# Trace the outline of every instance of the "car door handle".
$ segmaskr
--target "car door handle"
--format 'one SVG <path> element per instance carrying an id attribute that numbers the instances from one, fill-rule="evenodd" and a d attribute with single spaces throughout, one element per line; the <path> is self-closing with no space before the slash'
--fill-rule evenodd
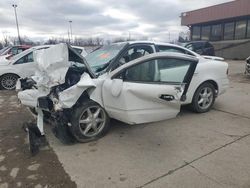
<path id="1" fill-rule="evenodd" d="M 165 94 L 161 94 L 159 98 L 164 100 L 167 101 L 171 101 L 175 99 L 176 98 L 172 95 Z"/>

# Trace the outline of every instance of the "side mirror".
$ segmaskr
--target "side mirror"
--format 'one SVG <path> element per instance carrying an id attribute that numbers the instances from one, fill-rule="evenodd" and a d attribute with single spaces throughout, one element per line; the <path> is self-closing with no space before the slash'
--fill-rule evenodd
<path id="1" fill-rule="evenodd" d="M 123 80 L 121 79 L 113 79 L 112 81 L 111 92 L 112 96 L 117 97 L 119 96 L 122 90 L 123 84 Z"/>

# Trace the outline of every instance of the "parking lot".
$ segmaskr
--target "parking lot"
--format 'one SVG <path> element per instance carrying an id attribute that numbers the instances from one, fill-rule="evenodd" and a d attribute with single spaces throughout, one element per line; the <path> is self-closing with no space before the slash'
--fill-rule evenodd
<path id="1" fill-rule="evenodd" d="M 226 93 L 218 98 L 213 109 L 209 113 L 199 114 L 193 113 L 184 108 L 177 118 L 161 122 L 130 126 L 113 120 L 111 131 L 103 138 L 97 141 L 85 144 L 76 144 L 68 146 L 62 145 L 47 129 L 50 146 L 41 151 L 38 155 L 31 157 L 29 153 L 25 134 L 22 128 L 22 123 L 33 119 L 27 110 L 18 105 L 15 92 L 0 91 L 0 187 L 88 187 L 197 187 L 250 187 L 250 112 L 250 78 L 243 75 L 245 65 L 243 61 L 229 61 L 230 87 Z"/>

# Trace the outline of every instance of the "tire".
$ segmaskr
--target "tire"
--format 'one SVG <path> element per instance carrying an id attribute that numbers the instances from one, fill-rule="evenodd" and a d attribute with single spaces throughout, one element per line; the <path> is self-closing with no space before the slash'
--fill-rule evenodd
<path id="1" fill-rule="evenodd" d="M 16 83 L 19 77 L 17 75 L 13 74 L 6 74 L 2 76 L 1 75 L 0 81 L 0 85 L 2 89 L 9 90 L 14 90 L 16 86 Z"/>
<path id="2" fill-rule="evenodd" d="M 97 103 L 91 100 L 87 100 L 73 110 L 72 116 L 71 119 L 71 126 L 69 126 L 70 130 L 72 134 L 78 142 L 82 142 L 83 143 L 93 141 L 98 139 L 104 136 L 108 131 L 110 127 L 110 123 L 109 125 L 110 120 L 108 115 L 104 109 Z"/>
<path id="3" fill-rule="evenodd" d="M 209 111 L 212 107 L 214 103 L 216 94 L 214 85 L 208 82 L 204 82 L 206 83 L 201 84 L 196 91 L 193 97 L 192 104 L 191 103 L 191 108 L 194 112 L 199 113 L 204 113 Z"/>

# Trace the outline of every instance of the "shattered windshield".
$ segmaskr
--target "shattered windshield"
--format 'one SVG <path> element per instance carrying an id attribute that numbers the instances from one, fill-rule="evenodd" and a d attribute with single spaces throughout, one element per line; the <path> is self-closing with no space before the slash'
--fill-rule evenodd
<path id="1" fill-rule="evenodd" d="M 85 57 L 88 63 L 92 70 L 96 73 L 101 71 L 105 69 L 109 64 L 112 59 L 117 56 L 120 51 L 124 48 L 127 43 L 115 43 L 117 44 L 106 45 L 89 54 Z"/>

